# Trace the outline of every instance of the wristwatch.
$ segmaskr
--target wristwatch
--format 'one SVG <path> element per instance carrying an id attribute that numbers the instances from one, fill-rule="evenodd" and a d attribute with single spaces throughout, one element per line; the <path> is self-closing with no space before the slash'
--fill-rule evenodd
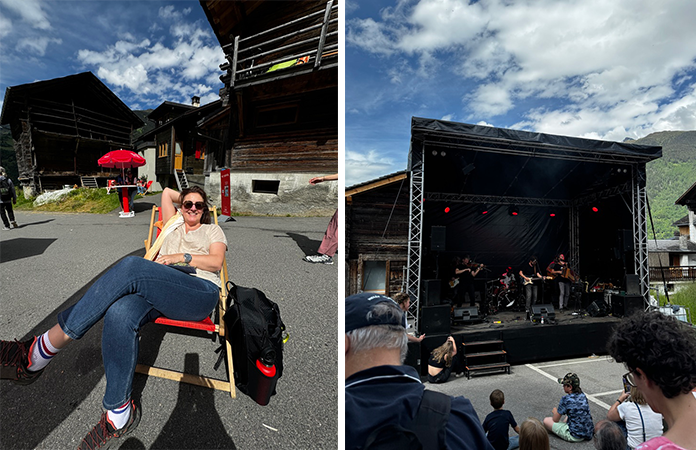
<path id="1" fill-rule="evenodd" d="M 186 264 L 190 264 L 192 260 L 192 256 L 188 253 L 184 253 L 184 261 Z"/>

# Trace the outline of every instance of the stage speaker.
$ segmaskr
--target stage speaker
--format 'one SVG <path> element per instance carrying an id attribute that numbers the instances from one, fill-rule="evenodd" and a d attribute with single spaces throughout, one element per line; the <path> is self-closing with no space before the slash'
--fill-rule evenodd
<path id="1" fill-rule="evenodd" d="M 555 312 L 554 308 L 552 304 L 538 304 L 531 306 L 532 310 L 531 320 L 534 322 L 541 322 L 542 317 L 546 321 L 555 321 Z"/>
<path id="2" fill-rule="evenodd" d="M 631 315 L 637 311 L 643 310 L 644 306 L 644 300 L 642 296 L 638 295 L 615 295 L 611 295 L 612 311 L 613 316 L 618 317 L 626 317 Z"/>
<path id="3" fill-rule="evenodd" d="M 619 240 L 621 247 L 620 247 L 623 252 L 630 252 L 634 250 L 633 234 L 632 230 L 626 229 L 621 229 L 617 231 L 619 235 Z"/>
<path id="4" fill-rule="evenodd" d="M 478 307 L 474 306 L 475 307 L 455 307 L 453 310 L 453 319 L 452 319 L 454 323 L 462 323 L 466 324 L 479 322 L 481 319 L 479 313 Z"/>
<path id="5" fill-rule="evenodd" d="M 608 315 L 609 311 L 609 307 L 603 299 L 593 301 L 587 308 L 587 311 L 590 316 L 595 317 L 603 317 Z"/>
<path id="6" fill-rule="evenodd" d="M 434 279 L 432 280 L 423 280 L 423 294 L 424 306 L 433 306 L 441 304 L 441 288 L 442 284 L 440 279 Z"/>
<path id="7" fill-rule="evenodd" d="M 421 342 L 408 342 L 408 350 L 407 355 L 403 364 L 411 366 L 415 368 L 420 375 L 421 371 Z"/>
<path id="8" fill-rule="evenodd" d="M 427 306 L 422 308 L 421 313 L 421 333 L 430 335 L 441 334 L 450 334 L 451 308 L 449 305 L 440 305 L 438 306 Z"/>
<path id="9" fill-rule="evenodd" d="M 446 251 L 446 226 L 431 226 L 431 251 Z"/>
<path id="10" fill-rule="evenodd" d="M 639 280 L 639 276 L 634 274 L 625 274 L 625 291 L 627 295 L 640 295 Z"/>

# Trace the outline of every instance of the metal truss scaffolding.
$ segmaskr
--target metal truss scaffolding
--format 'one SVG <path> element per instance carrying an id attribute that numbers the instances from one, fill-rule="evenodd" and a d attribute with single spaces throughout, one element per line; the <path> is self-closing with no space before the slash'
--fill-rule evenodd
<path id="1" fill-rule="evenodd" d="M 420 314 L 419 307 L 421 290 L 420 285 L 423 220 L 423 206 L 424 190 L 423 177 L 424 173 L 423 169 L 424 153 L 424 148 L 420 155 L 413 155 L 414 160 L 417 156 L 421 161 L 413 161 L 410 182 L 410 219 L 408 245 L 408 259 L 407 263 L 408 271 L 408 290 L 411 300 L 411 304 L 407 314 L 407 318 L 414 320 L 414 329 L 419 330 L 419 318 Z"/>
<path id="2" fill-rule="evenodd" d="M 640 295 L 644 298 L 646 306 L 648 305 L 649 285 L 649 271 L 647 241 L 647 223 L 646 216 L 647 200 L 645 182 L 645 169 L 635 165 L 633 166 L 632 187 L 633 212 L 632 210 L 633 222 L 634 248 L 635 270 L 639 278 Z"/>

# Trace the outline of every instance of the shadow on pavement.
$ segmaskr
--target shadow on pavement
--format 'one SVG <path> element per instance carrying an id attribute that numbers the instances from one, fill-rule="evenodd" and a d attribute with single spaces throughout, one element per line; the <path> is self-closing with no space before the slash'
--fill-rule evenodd
<path id="1" fill-rule="evenodd" d="M 49 220 L 45 220 L 36 222 L 32 222 L 20 224 L 17 228 L 23 228 L 36 225 L 40 225 L 48 223 L 53 221 L 56 219 L 47 219 Z"/>
<path id="2" fill-rule="evenodd" d="M 0 449 L 20 449 L 35 448 L 77 409 L 95 388 L 104 375 L 101 353 L 101 337 L 103 321 L 99 321 L 81 340 L 74 342 L 62 350 L 33 384 L 26 386 L 15 385 L 9 381 L 2 381 L 0 392 Z M 94 282 L 118 262 L 116 261 L 69 298 L 19 340 L 23 341 L 43 333 L 57 323 L 57 314 L 80 300 Z M 84 424 L 84 430 L 74 439 L 81 439 L 100 418 L 94 416 L 94 421 Z M 125 256 L 144 256 L 144 250 L 138 250 Z M 1 336 L 5 339 L 12 339 L 12 336 Z"/>
<path id="3" fill-rule="evenodd" d="M 306 256 L 313 255 L 317 254 L 317 251 L 321 243 L 321 240 L 314 240 L 300 234 L 292 233 L 288 232 L 287 235 L 292 238 L 301 250 Z"/>
<path id="4" fill-rule="evenodd" d="M 150 448 L 155 449 L 235 449 L 236 447 L 215 409 L 214 396 L 214 390 L 179 382 L 179 388 L 177 402 L 171 415 L 158 436 Z M 199 355 L 190 353 L 184 355 L 184 362 L 185 372 L 195 374 L 199 373 Z"/>
<path id="5" fill-rule="evenodd" d="M 2 242 L 2 247 L 0 253 L 0 263 L 7 262 L 43 254 L 50 245 L 58 239 L 52 238 L 14 238 Z"/>

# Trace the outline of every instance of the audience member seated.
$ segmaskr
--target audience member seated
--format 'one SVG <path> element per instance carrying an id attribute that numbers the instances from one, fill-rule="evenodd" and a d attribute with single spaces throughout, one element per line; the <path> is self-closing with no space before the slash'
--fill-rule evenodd
<path id="1" fill-rule="evenodd" d="M 447 381 L 453 369 L 456 365 L 458 361 L 457 357 L 457 347 L 453 337 L 449 336 L 444 344 L 436 348 L 431 352 L 428 363 L 428 374 L 427 378 L 430 383 L 443 383 Z"/>
<path id="2" fill-rule="evenodd" d="M 630 393 L 623 392 L 610 408 L 607 414 L 607 419 L 617 422 L 627 437 L 628 447 L 634 449 L 644 442 L 655 437 L 661 436 L 663 432 L 663 419 L 662 415 L 654 412 L 647 403 L 641 392 L 636 387 L 631 387 Z"/>

